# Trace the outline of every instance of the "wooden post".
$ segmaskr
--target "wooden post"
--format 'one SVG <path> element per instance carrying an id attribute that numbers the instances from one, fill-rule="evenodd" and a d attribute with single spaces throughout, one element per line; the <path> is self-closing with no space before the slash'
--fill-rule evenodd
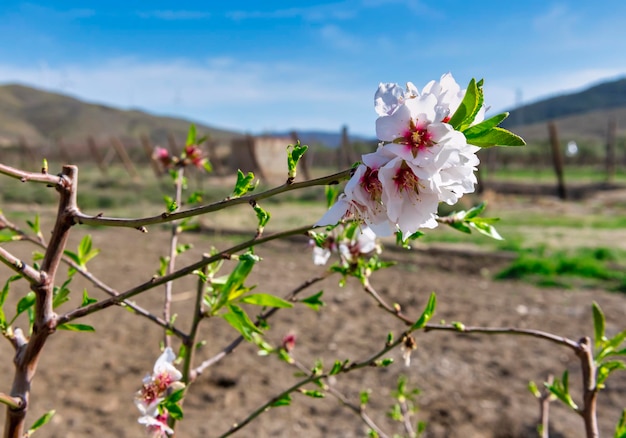
<path id="1" fill-rule="evenodd" d="M 153 157 L 154 152 L 154 148 L 148 136 L 142 135 L 140 139 L 143 149 L 154 173 L 157 178 L 161 177 L 163 173 L 161 169 L 159 164 Z"/>
<path id="2" fill-rule="evenodd" d="M 557 129 L 555 123 L 551 121 L 548 125 L 549 134 L 552 152 L 553 163 L 557 180 L 557 192 L 560 199 L 564 200 L 567 198 L 567 194 L 563 172 L 563 161 L 561 149 L 559 143 Z"/>
<path id="3" fill-rule="evenodd" d="M 309 169 L 310 160 L 312 156 L 311 146 L 309 144 L 309 148 L 305 154 L 300 160 L 298 164 L 301 171 L 303 175 L 305 180 L 310 180 L 311 178 L 310 174 Z M 299 141 L 297 131 L 292 131 L 290 134 L 292 142 L 295 144 Z"/>
<path id="4" fill-rule="evenodd" d="M 111 139 L 111 143 L 117 154 L 121 160 L 128 174 L 135 180 L 140 180 L 140 177 L 136 169 L 122 143 L 118 138 L 114 137 Z"/>
<path id="5" fill-rule="evenodd" d="M 108 173 L 108 169 L 93 137 L 89 136 L 87 142 L 89 148 L 92 156 L 95 160 L 101 173 L 106 176 Z"/>
<path id="6" fill-rule="evenodd" d="M 617 126 L 615 116 L 609 118 L 607 131 L 606 154 L 606 162 L 605 160 L 606 168 L 606 182 L 611 184 L 614 180 L 615 172 L 615 159 L 616 161 L 615 152 L 616 134 L 616 130 Z"/>

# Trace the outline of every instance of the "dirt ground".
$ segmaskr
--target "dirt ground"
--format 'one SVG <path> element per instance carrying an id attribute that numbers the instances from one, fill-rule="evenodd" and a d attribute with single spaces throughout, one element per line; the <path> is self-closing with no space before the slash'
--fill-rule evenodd
<path id="1" fill-rule="evenodd" d="M 565 348 L 539 339 L 498 335 L 466 335 L 438 332 L 416 333 L 417 344 L 409 367 L 405 367 L 400 350 L 392 353 L 395 363 L 387 368 L 369 368 L 337 377 L 330 384 L 357 405 L 360 390 L 371 390 L 371 400 L 366 412 L 391 436 L 404 430 L 386 415 L 393 402 L 390 396 L 400 374 L 408 377 L 409 386 L 419 388 L 417 419 L 427 422 L 425 437 L 534 437 L 539 405 L 526 388 L 530 379 L 540 384 L 550 375 L 560 376 L 567 368 L 575 401 L 580 399 L 581 374 L 577 357 Z M 413 251 L 387 250 L 382 257 L 397 261 L 397 266 L 374 274 L 372 284 L 388 301 L 399 303 L 407 314 L 418 317 L 431 291 L 437 293 L 438 305 L 434 321 L 461 321 L 467 325 L 535 328 L 575 339 L 592 334 L 591 302 L 597 301 L 606 314 L 609 335 L 625 328 L 626 296 L 601 290 L 568 290 L 539 288 L 517 281 L 493 281 L 493 274 L 510 262 L 510 255 L 422 246 Z M 132 399 L 158 355 L 162 332 L 145 319 L 116 307 L 81 320 L 96 327 L 97 333 L 56 332 L 46 345 L 33 386 L 29 424 L 48 409 L 56 409 L 56 416 L 36 437 L 144 437 L 144 432 L 137 422 L 138 413 Z M 305 296 L 323 289 L 326 306 L 317 312 L 303 306 L 282 310 L 271 319 L 267 339 L 276 345 L 290 331 L 298 335 L 293 357 L 310 366 L 320 358 L 328 369 L 335 360 L 366 358 L 383 347 L 388 332 L 400 333 L 404 325 L 378 308 L 356 280 L 340 288 L 336 275 L 311 288 Z M 219 436 L 272 396 L 295 383 L 294 368 L 272 357 L 259 356 L 255 347 L 244 345 L 207 370 L 192 386 L 184 405 L 185 418 L 178 430 L 178 437 L 210 437 Z M 91 271 L 120 292 L 149 279 L 158 267 L 158 259 L 167 246 L 168 232 L 155 227 L 147 235 L 132 230 L 76 228 L 69 247 L 73 247 L 86 232 L 92 233 L 95 246 L 103 251 L 90 265 Z M 291 407 L 277 407 L 265 413 L 235 436 L 246 437 L 366 437 L 368 431 L 362 420 L 331 396 L 316 400 L 295 393 Z M 257 290 L 282 296 L 325 269 L 313 265 L 306 240 L 273 242 L 256 250 L 263 259 L 247 284 L 257 284 Z M 613 374 L 598 399 L 601 436 L 611 436 L 626 402 L 626 372 Z M 214 356 L 237 336 L 222 319 L 206 320 L 199 337 L 207 342 L 198 352 L 198 361 Z M 551 437 L 583 437 L 582 419 L 555 401 L 550 407 Z M 187 278 L 175 284 L 174 311 L 178 314 L 177 325 L 186 330 L 190 318 L 194 282 Z M 183 255 L 178 266 L 196 260 L 213 245 L 223 249 L 236 242 L 237 238 L 206 234 L 190 236 L 195 248 Z M 0 391 L 9 392 L 12 375 L 12 349 L 7 341 L 0 344 Z M 135 301 L 153 312 L 160 313 L 162 287 L 141 296 Z M 71 285 L 77 300 L 85 286 L 93 297 L 105 296 L 87 283 L 79 280 Z M 6 306 L 10 306 L 25 292 L 25 285 L 17 283 Z M 10 243 L 11 250 L 27 259 L 33 248 Z M 0 266 L 1 283 L 10 271 Z"/>

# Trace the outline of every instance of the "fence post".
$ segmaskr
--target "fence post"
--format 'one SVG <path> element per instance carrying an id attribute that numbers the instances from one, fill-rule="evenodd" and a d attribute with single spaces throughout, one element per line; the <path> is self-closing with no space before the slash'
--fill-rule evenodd
<path id="1" fill-rule="evenodd" d="M 162 176 L 162 172 L 160 166 L 153 157 L 154 152 L 154 148 L 148 136 L 146 135 L 141 135 L 140 140 L 142 146 L 147 158 L 149 161 L 152 169 L 156 177 L 159 178 Z"/>
<path id="2" fill-rule="evenodd" d="M 108 169 L 100 152 L 93 137 L 89 136 L 87 142 L 89 148 L 92 156 L 95 160 L 101 173 L 106 176 L 108 173 Z"/>
<path id="3" fill-rule="evenodd" d="M 111 138 L 111 143 L 117 154 L 121 160 L 128 174 L 135 180 L 140 180 L 140 177 L 125 148 L 121 141 L 116 137 Z"/>
<path id="4" fill-rule="evenodd" d="M 616 133 L 617 127 L 616 120 L 614 116 L 609 118 L 607 130 L 606 153 L 605 170 L 606 168 L 606 182 L 611 184 L 614 180 L 615 172 L 615 153 Z"/>
<path id="5" fill-rule="evenodd" d="M 564 200 L 567 198 L 567 194 L 563 172 L 563 161 L 561 149 L 559 143 L 557 129 L 555 123 L 551 121 L 548 125 L 549 134 L 552 152 L 553 163 L 555 172 L 557 179 L 557 192 L 560 199 Z"/>

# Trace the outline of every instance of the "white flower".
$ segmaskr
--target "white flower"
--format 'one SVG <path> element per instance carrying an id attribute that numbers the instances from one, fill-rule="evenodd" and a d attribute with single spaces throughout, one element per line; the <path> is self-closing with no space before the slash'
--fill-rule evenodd
<path id="1" fill-rule="evenodd" d="M 152 376 L 153 380 L 157 378 L 165 379 L 171 383 L 179 380 L 182 378 L 182 374 L 179 370 L 174 367 L 173 363 L 176 358 L 176 355 L 170 347 L 167 347 L 159 357 L 155 363 Z"/>
<path id="2" fill-rule="evenodd" d="M 151 438 L 165 438 L 169 435 L 171 435 L 175 432 L 167 425 L 167 416 L 154 416 L 146 415 L 139 418 L 138 422 L 146 427 L 146 430 Z"/>
<path id="3" fill-rule="evenodd" d="M 182 377 L 182 373 L 174 367 L 173 363 L 176 358 L 176 356 L 170 347 L 168 346 L 155 362 L 152 374 L 146 376 L 143 380 L 143 384 L 142 389 L 138 391 L 135 399 L 135 403 L 141 415 L 138 420 L 139 423 L 145 425 L 150 436 L 157 438 L 165 437 L 169 434 L 173 434 L 173 430 L 167 426 L 167 412 L 159 413 L 159 405 L 165 398 L 169 391 L 176 389 L 179 386 L 183 386 L 179 381 Z"/>
<path id="4" fill-rule="evenodd" d="M 375 95 L 375 110 L 379 116 L 376 121 L 376 133 L 381 142 L 376 152 L 365 155 L 337 201 L 316 225 L 331 225 L 343 220 L 356 220 L 369 226 L 379 236 L 389 235 L 398 230 L 405 239 L 421 228 L 433 228 L 437 226 L 437 211 L 439 202 L 454 204 L 466 193 L 472 193 L 477 182 L 474 172 L 479 161 L 475 153 L 480 149 L 468 143 L 462 132 L 456 130 L 448 122 L 461 103 L 466 93 L 456 82 L 450 73 L 442 75 L 439 81 L 430 81 L 421 92 L 409 81 L 404 89 L 397 84 L 381 83 Z M 484 105 L 473 120 L 473 124 L 484 120 Z M 319 253 L 319 261 L 329 256 L 325 253 Z"/>

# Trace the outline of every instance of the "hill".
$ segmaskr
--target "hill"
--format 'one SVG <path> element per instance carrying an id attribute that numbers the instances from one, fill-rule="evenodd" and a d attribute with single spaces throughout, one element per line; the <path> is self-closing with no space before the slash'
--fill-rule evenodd
<path id="1" fill-rule="evenodd" d="M 13 84 L 0 86 L 0 144 L 14 144 L 21 136 L 32 144 L 41 144 L 60 138 L 69 143 L 84 142 L 89 135 L 98 140 L 108 141 L 111 137 L 127 138 L 131 137 L 136 139 L 143 135 L 148 135 L 154 143 L 166 144 L 168 135 L 172 135 L 179 141 L 184 141 L 191 122 L 180 118 L 158 116 L 137 110 L 122 110 L 103 105 L 84 102 L 70 96 L 44 91 L 21 85 Z M 216 140 L 226 140 L 241 134 L 196 123 L 199 132 L 203 135 L 208 134 Z"/>
<path id="2" fill-rule="evenodd" d="M 606 139 L 609 120 L 614 119 L 617 125 L 617 137 L 626 137 L 626 77 L 613 81 L 605 82 L 591 87 L 579 92 L 571 93 L 545 99 L 516 108 L 510 111 L 510 117 L 504 121 L 503 126 L 514 131 L 523 137 L 529 142 L 546 141 L 548 134 L 546 125 L 548 121 L 555 121 L 559 130 L 560 138 L 565 141 L 572 140 L 589 143 L 604 143 Z"/>

